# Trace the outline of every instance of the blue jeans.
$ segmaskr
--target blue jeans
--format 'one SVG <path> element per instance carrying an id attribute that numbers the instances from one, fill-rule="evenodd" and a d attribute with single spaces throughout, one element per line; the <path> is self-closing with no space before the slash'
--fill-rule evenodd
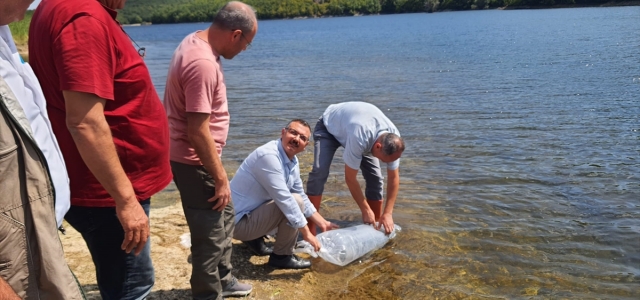
<path id="1" fill-rule="evenodd" d="M 136 256 L 133 250 L 128 254 L 120 248 L 124 238 L 124 231 L 116 215 L 115 207 L 86 207 L 72 206 L 65 217 L 69 224 L 81 234 L 87 245 L 92 257 L 96 270 L 97 281 L 102 299 L 107 300 L 116 299 L 131 300 L 144 299 L 149 293 L 154 284 L 154 271 L 150 254 L 150 238 L 140 254 Z M 139 202 L 149 217 L 150 199 Z"/>

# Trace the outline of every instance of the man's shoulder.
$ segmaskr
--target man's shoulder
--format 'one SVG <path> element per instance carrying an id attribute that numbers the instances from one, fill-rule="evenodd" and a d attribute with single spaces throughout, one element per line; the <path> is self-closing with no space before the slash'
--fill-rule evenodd
<path id="1" fill-rule="evenodd" d="M 98 1 L 72 0 L 49 0 L 40 4 L 36 10 L 31 21 L 30 32 L 37 39 L 40 46 L 56 39 L 62 34 L 64 29 L 70 27 L 69 25 L 80 21 L 82 25 L 74 28 L 73 32 L 69 31 L 66 33 L 71 34 L 77 31 L 82 31 L 91 34 L 101 35 L 105 30 L 110 32 L 117 24 L 115 20 Z M 47 47 L 36 47 L 36 49 L 41 48 Z"/>
<path id="2" fill-rule="evenodd" d="M 0 75 L 0 100 L 3 104 L 2 106 L 7 108 L 7 113 L 11 115 L 18 123 L 24 131 L 28 133 L 31 138 L 33 134 L 31 127 L 26 115 L 22 107 L 19 102 L 8 83 Z"/>
<path id="3" fill-rule="evenodd" d="M 278 145 L 277 140 L 272 141 L 268 142 L 267 143 L 257 148 L 257 149 L 252 152 L 250 156 L 253 156 L 256 161 L 258 160 L 269 159 L 276 159 L 280 162 L 280 157 L 278 149 Z"/>
<path id="4" fill-rule="evenodd" d="M 38 19 L 51 19 L 55 18 L 59 20 L 62 19 L 71 20 L 80 16 L 91 16 L 99 20 L 104 21 L 109 19 L 113 19 L 105 8 L 97 1 L 73 0 L 49 0 L 40 4 L 36 10 L 36 15 L 40 10 L 41 12 Z M 66 24 L 65 22 L 60 25 Z"/>
<path id="5" fill-rule="evenodd" d="M 277 146 L 277 142 L 278 141 L 274 140 L 268 142 L 257 148 L 254 152 L 255 154 L 259 156 L 272 155 L 277 155 L 279 154 Z"/>
<path id="6" fill-rule="evenodd" d="M 198 37 L 195 32 L 186 36 L 182 41 L 176 50 L 175 56 L 180 58 L 182 66 L 187 66 L 193 64 L 202 64 L 210 68 L 220 69 L 220 63 L 212 52 L 210 47 L 207 42 Z"/>

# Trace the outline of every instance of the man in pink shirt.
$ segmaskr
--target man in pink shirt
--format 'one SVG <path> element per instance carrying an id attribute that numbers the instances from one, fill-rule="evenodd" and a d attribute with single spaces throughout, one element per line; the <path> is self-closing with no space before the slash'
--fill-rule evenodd
<path id="1" fill-rule="evenodd" d="M 180 193 L 185 216 L 191 233 L 192 268 L 191 285 L 193 299 L 220 299 L 224 296 L 246 296 L 252 291 L 251 285 L 240 283 L 231 273 L 232 234 L 234 230 L 234 208 L 230 198 L 231 193 L 226 172 L 221 163 L 220 156 L 228 134 L 229 122 L 226 89 L 220 57 L 231 59 L 242 51 L 247 49 L 257 32 L 257 18 L 254 10 L 246 4 L 234 1 L 226 4 L 217 13 L 212 24 L 208 29 L 190 34 L 183 40 L 174 53 L 168 72 L 164 103 L 169 121 L 170 135 L 170 161 L 175 183 Z"/>

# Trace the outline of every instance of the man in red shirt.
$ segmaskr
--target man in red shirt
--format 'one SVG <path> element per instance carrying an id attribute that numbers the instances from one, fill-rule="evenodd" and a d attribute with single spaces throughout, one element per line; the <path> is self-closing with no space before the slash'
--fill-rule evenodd
<path id="1" fill-rule="evenodd" d="M 53 130 L 57 137 L 68 169 L 71 191 L 71 209 L 64 218 L 83 235 L 96 267 L 98 284 L 103 299 L 142 299 L 149 293 L 154 283 L 154 274 L 150 255 L 149 232 L 149 215 L 150 196 L 164 188 L 172 179 L 169 163 L 168 125 L 163 107 L 153 85 L 147 68 L 125 32 L 116 20 L 116 9 L 122 9 L 126 0 L 42 0 L 31 21 L 29 47 L 30 61 L 43 89 Z"/>

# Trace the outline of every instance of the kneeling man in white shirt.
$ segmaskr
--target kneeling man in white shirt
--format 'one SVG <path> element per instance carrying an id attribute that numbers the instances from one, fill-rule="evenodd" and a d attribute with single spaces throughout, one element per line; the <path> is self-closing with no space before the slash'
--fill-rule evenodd
<path id="1" fill-rule="evenodd" d="M 320 243 L 310 231 L 307 225 L 307 217 L 320 227 L 322 231 L 334 229 L 338 226 L 324 219 L 316 210 L 309 200 L 303 189 L 298 161 L 296 154 L 302 152 L 308 144 L 311 130 L 309 124 L 305 121 L 298 118 L 289 122 L 286 127 L 282 129 L 280 139 L 269 142 L 253 151 L 244 161 L 237 171 L 230 183 L 233 203 L 236 211 L 235 222 L 234 238 L 243 241 L 255 250 L 264 250 L 263 236 L 277 228 L 277 237 L 271 254 L 268 263 L 272 267 L 284 269 L 295 269 L 308 268 L 312 265 L 309 260 L 300 258 L 293 254 L 293 248 L 297 240 L 298 232 L 302 233 L 302 238 L 311 244 L 317 252 L 320 248 Z"/>

